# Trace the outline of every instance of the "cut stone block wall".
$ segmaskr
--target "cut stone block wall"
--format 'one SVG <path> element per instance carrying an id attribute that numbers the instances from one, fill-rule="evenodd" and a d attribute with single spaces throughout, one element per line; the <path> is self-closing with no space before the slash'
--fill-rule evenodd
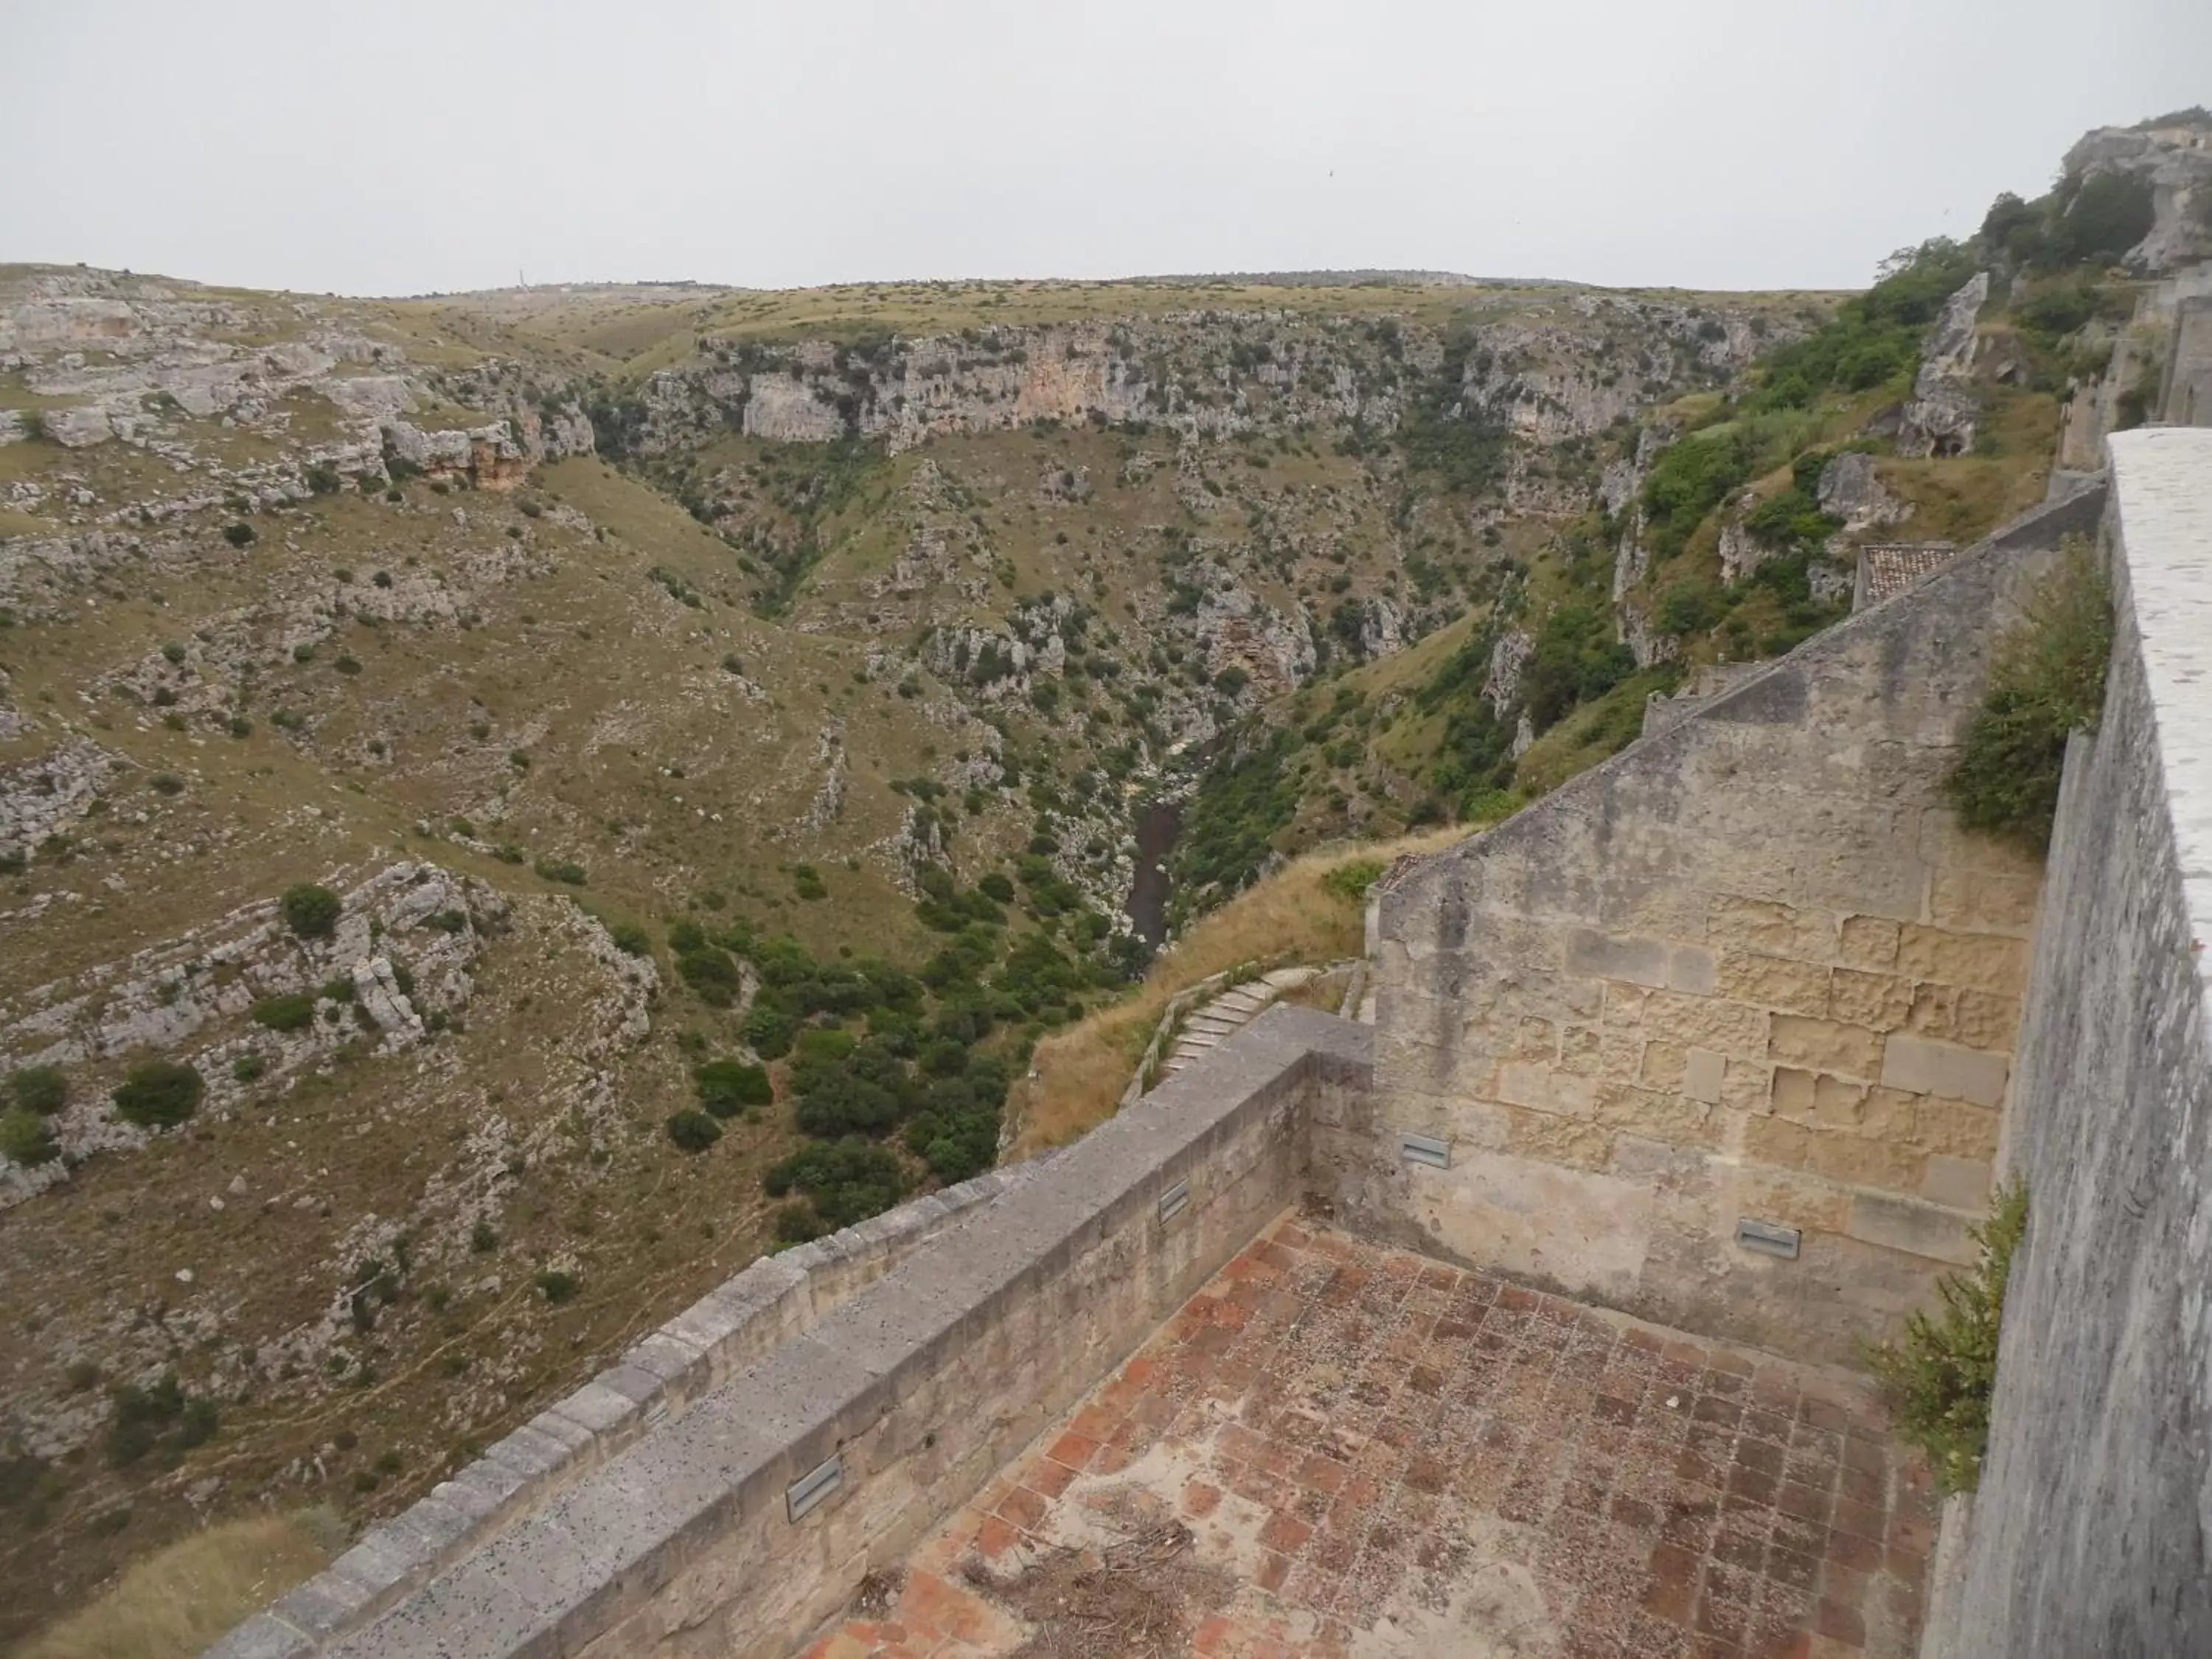
<path id="1" fill-rule="evenodd" d="M 1966 1227 L 1983 1212 L 1998 1138 L 2040 879 L 2035 861 L 1958 830 L 1937 787 L 1982 688 L 1990 641 L 2064 534 L 2094 532 L 2100 485 L 2030 514 L 1905 594 L 1858 615 L 1498 827 L 1389 878 L 1376 908 L 1376 1092 L 1319 1129 L 1316 1153 L 1348 1219 L 1425 1250 L 1510 1272 L 1668 1323 L 1818 1358 L 1855 1363 L 1857 1341 L 1926 1300 L 1937 1272 L 1972 1258 Z M 1734 1242 L 1741 1218 L 1801 1231 L 1797 1260 L 1753 1254 Z M 1400 1154 L 1407 1132 L 1451 1143 L 1449 1169 L 1409 1164 Z"/>
<path id="2" fill-rule="evenodd" d="M 1927 1652 L 1989 1659 L 2023 1655 L 2201 1655 L 2212 1648 L 2212 999 L 2206 948 L 2212 944 L 2212 430 L 2148 429 L 2111 439 L 2116 642 L 2100 732 L 2069 754 L 2008 1125 L 2007 1162 L 2030 1183 L 2030 1219 L 2008 1291 L 1989 1456 L 1970 1513 L 1958 1577 L 1941 1595 Z"/>
<path id="3" fill-rule="evenodd" d="M 425 1582 L 405 1584 L 381 1613 L 334 1630 L 319 1650 L 352 1659 L 518 1659 L 524 1655 L 781 1656 L 846 1604 L 868 1569 L 890 1566 L 1140 1342 L 1304 1189 L 1310 1115 L 1342 1116 L 1341 1097 L 1369 1085 L 1370 1044 L 1365 1028 L 1307 1010 L 1279 1006 L 1083 1140 L 1010 1184 L 969 1224 L 933 1236 L 822 1318 L 657 1421 Z M 283 1604 L 232 1636 L 224 1659 L 285 1659 L 318 1648 Z M 834 1455 L 842 1476 L 829 1499 L 793 1520 L 787 1494 Z"/>

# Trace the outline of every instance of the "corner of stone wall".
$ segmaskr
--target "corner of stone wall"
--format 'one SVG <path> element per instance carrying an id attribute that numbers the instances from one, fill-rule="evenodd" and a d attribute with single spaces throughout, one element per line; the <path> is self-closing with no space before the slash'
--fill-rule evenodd
<path id="1" fill-rule="evenodd" d="M 1354 1224 L 1404 1243 L 1679 1326 L 1838 1363 L 1929 1294 L 1936 1273 L 1966 1262 L 1991 1182 L 2040 880 L 2035 862 L 1959 829 L 1939 790 L 1959 726 L 1978 697 L 1990 636 L 2063 537 L 2094 532 L 2105 502 L 2101 479 L 2026 514 L 1906 592 L 1846 620 L 1495 827 L 1387 878 L 1376 898 L 1376 1089 L 1358 1131 L 1334 1135 L 1337 1200 Z M 1425 1160 L 1404 1152 L 1407 1134 L 1446 1148 Z"/>

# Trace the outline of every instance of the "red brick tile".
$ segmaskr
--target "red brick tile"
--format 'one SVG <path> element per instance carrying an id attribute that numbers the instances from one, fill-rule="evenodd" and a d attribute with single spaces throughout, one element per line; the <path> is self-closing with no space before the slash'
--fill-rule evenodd
<path id="1" fill-rule="evenodd" d="M 1049 1458 L 1041 1458 L 1033 1462 L 1023 1474 L 1023 1485 L 1048 1498 L 1057 1498 L 1075 1478 L 1076 1470 Z"/>
<path id="2" fill-rule="evenodd" d="M 1832 1528 L 1828 1534 L 1825 1555 L 1828 1561 L 1862 1572 L 1875 1571 L 1883 1565 L 1884 1548 L 1872 1540 L 1850 1533 Z"/>
<path id="3" fill-rule="evenodd" d="M 1288 1512 L 1278 1511 L 1262 1527 L 1259 1534 L 1260 1541 L 1267 1547 L 1288 1554 L 1295 1554 L 1312 1534 L 1313 1527 Z"/>
<path id="4" fill-rule="evenodd" d="M 1034 1531 L 1049 1508 L 1049 1499 L 1024 1487 L 1016 1487 L 1000 1503 L 996 1513 L 1015 1526 L 1025 1531 Z"/>
<path id="5" fill-rule="evenodd" d="M 975 1549 L 987 1559 L 994 1559 L 1012 1549 L 1020 1541 L 1022 1535 L 1011 1522 L 995 1514 L 985 1518 L 975 1536 Z"/>
<path id="6" fill-rule="evenodd" d="M 1187 1481 L 1182 1490 L 1180 1504 L 1182 1513 L 1194 1519 L 1201 1519 L 1212 1515 L 1218 1507 L 1223 1495 L 1219 1487 L 1195 1478 Z"/>
<path id="7" fill-rule="evenodd" d="M 1261 1589 L 1271 1594 L 1279 1592 L 1287 1580 L 1291 1565 L 1291 1557 L 1279 1553 L 1269 1551 L 1263 1553 L 1256 1576 L 1256 1581 Z"/>
<path id="8" fill-rule="evenodd" d="M 1851 1646 L 1863 1646 L 1866 1638 L 1864 1620 L 1857 1609 L 1832 1601 L 1821 1601 L 1817 1611 L 1815 1628 L 1819 1634 Z"/>

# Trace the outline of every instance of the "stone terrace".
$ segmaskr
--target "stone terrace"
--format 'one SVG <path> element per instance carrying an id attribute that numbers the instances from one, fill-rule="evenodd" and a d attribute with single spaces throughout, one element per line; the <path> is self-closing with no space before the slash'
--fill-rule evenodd
<path id="1" fill-rule="evenodd" d="M 1863 1382 L 1757 1352 L 1693 1341 L 1632 1319 L 1355 1239 L 1328 1227 L 1280 1221 L 1237 1256 L 1131 1360 L 917 1550 L 902 1575 L 872 1578 L 853 1617 L 811 1645 L 807 1659 L 1192 1651 L 1215 1659 L 1445 1659 L 1460 1655 L 1642 1659 L 1909 1655 L 1915 1644 L 1934 1520 L 1925 1471 L 1895 1451 Z M 1134 1622 L 1164 1613 L 1182 1634 L 1132 1640 Z"/>

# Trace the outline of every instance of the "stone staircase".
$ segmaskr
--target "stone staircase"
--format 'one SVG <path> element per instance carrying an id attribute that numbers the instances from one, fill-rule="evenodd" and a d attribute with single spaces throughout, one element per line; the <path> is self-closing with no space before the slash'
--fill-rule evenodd
<path id="1" fill-rule="evenodd" d="M 1229 988 L 1191 1014 L 1181 1027 L 1174 1047 L 1162 1067 L 1162 1077 L 1172 1075 L 1199 1060 L 1264 1011 L 1285 993 L 1309 982 L 1322 970 L 1310 965 L 1276 969 Z"/>

